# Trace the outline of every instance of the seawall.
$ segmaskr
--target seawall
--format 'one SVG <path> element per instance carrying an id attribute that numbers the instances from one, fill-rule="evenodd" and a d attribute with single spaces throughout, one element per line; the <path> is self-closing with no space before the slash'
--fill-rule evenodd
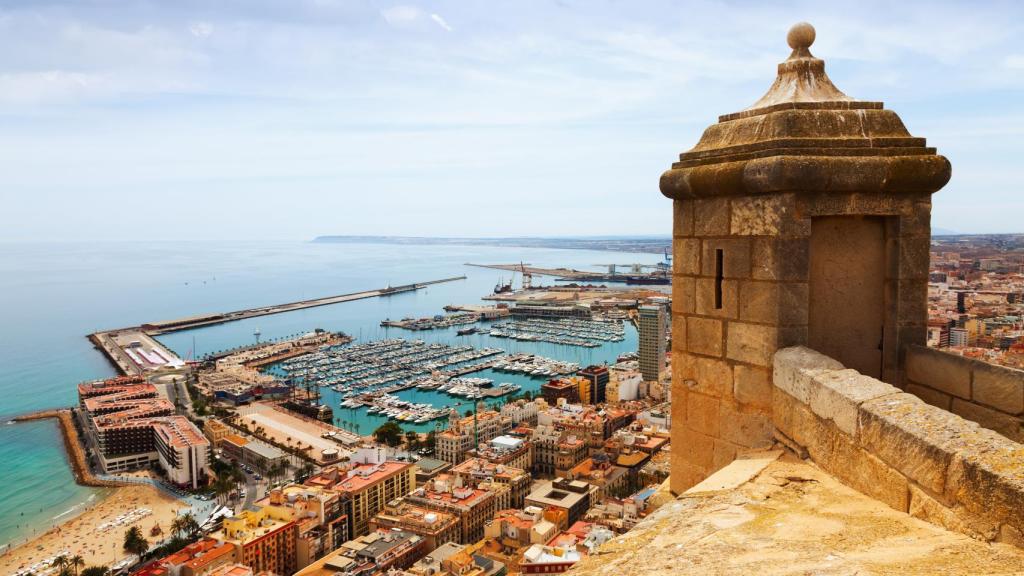
<path id="1" fill-rule="evenodd" d="M 22 422 L 54 418 L 58 421 L 71 469 L 77 483 L 84 486 L 99 487 L 119 487 L 128 485 L 126 483 L 98 478 L 90 470 L 72 414 L 70 409 L 55 409 L 35 412 L 13 418 L 14 422 Z"/>

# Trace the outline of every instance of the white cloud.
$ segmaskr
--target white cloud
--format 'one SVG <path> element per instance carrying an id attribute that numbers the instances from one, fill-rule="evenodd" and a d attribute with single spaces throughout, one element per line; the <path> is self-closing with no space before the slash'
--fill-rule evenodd
<path id="1" fill-rule="evenodd" d="M 209 37 L 213 32 L 213 27 L 212 23 L 200 21 L 189 24 L 189 31 L 193 36 L 201 38 Z"/>
<path id="2" fill-rule="evenodd" d="M 432 13 L 429 17 L 442 28 L 448 32 L 452 32 L 453 28 L 447 23 L 445 19 L 438 14 Z"/>
<path id="3" fill-rule="evenodd" d="M 1024 54 L 1013 54 L 1006 57 L 1003 62 L 1004 67 L 1014 70 L 1024 70 Z"/>
<path id="4" fill-rule="evenodd" d="M 388 23 L 395 26 L 407 25 L 414 22 L 421 17 L 422 13 L 419 9 L 413 6 L 405 5 L 398 5 L 387 9 L 381 10 L 381 14 Z"/>

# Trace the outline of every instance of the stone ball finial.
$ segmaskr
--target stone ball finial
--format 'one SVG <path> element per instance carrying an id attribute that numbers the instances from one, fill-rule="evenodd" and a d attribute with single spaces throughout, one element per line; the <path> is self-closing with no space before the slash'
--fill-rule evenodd
<path id="1" fill-rule="evenodd" d="M 810 24 L 806 22 L 800 22 L 791 27 L 787 35 L 787 42 L 790 47 L 795 50 L 807 49 L 814 43 L 816 36 L 815 28 Z"/>

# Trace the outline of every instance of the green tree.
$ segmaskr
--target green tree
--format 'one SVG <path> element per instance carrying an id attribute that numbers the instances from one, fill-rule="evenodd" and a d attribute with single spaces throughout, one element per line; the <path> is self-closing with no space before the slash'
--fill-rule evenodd
<path id="1" fill-rule="evenodd" d="M 123 545 L 123 549 L 126 553 L 135 555 L 141 558 L 148 549 L 149 545 L 138 526 L 134 526 L 125 532 Z"/>
<path id="2" fill-rule="evenodd" d="M 69 563 L 70 559 L 67 555 L 62 554 L 55 557 L 51 562 L 51 567 L 58 568 L 59 572 L 63 572 L 69 567 Z"/>
<path id="3" fill-rule="evenodd" d="M 419 438 L 419 434 L 414 431 L 409 430 L 405 434 L 405 438 L 407 446 L 409 450 L 414 450 L 418 448 L 420 442 Z"/>
<path id="4" fill-rule="evenodd" d="M 191 512 L 185 512 L 173 520 L 171 524 L 171 530 L 174 535 L 178 537 L 190 540 L 197 539 L 202 529 L 194 516 Z"/>
<path id="5" fill-rule="evenodd" d="M 391 447 L 395 447 L 401 444 L 402 440 L 402 429 L 396 422 L 388 421 L 383 424 L 373 432 L 374 439 L 379 443 L 385 444 Z"/>
<path id="6" fill-rule="evenodd" d="M 110 572 L 109 568 L 105 566 L 91 566 L 82 570 L 79 576 L 109 576 Z"/>
<path id="7" fill-rule="evenodd" d="M 76 576 L 79 574 L 79 569 L 85 567 L 85 561 L 80 555 L 76 555 L 68 560 L 68 565 L 73 571 Z"/>
<path id="8" fill-rule="evenodd" d="M 436 430 L 430 430 L 427 434 L 424 442 L 423 443 L 424 447 L 432 450 L 436 447 Z"/>
<path id="9" fill-rule="evenodd" d="M 295 482 L 300 482 L 312 474 L 314 470 L 314 466 L 308 462 L 304 462 L 296 471 L 294 478 Z"/>

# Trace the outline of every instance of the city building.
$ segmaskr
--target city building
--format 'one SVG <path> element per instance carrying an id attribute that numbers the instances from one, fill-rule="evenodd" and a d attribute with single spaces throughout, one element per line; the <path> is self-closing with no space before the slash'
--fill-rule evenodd
<path id="1" fill-rule="evenodd" d="M 289 520 L 296 524 L 296 564 L 298 568 L 305 567 L 350 539 L 347 512 L 348 507 L 344 496 L 338 492 L 320 487 L 291 484 L 283 487 L 272 489 L 268 495 L 259 501 L 257 505 L 274 512 L 276 517 Z"/>
<path id="2" fill-rule="evenodd" d="M 386 573 L 393 568 L 399 570 L 409 567 L 426 554 L 426 541 L 417 534 L 400 530 L 378 530 L 346 542 L 338 549 L 296 573 L 295 576 L 369 576 Z"/>
<path id="3" fill-rule="evenodd" d="M 654 382 L 659 380 L 659 376 L 665 365 L 666 334 L 667 326 L 666 315 L 664 307 L 659 305 L 645 305 L 638 308 L 639 335 L 639 363 L 642 376 L 645 381 Z"/>
<path id="4" fill-rule="evenodd" d="M 604 526 L 583 522 L 576 522 L 570 528 L 556 536 L 545 545 L 536 544 L 527 549 L 523 555 L 523 560 L 520 564 L 520 569 L 523 574 L 548 574 L 565 572 L 585 556 L 591 554 L 600 546 L 616 535 Z"/>
<path id="5" fill-rule="evenodd" d="M 481 443 L 479 449 L 471 450 L 467 453 L 467 458 L 478 458 L 494 464 L 499 464 L 529 471 L 533 461 L 533 444 L 528 438 L 508 435 L 503 435 L 495 438 L 485 444 Z"/>
<path id="6" fill-rule="evenodd" d="M 383 531 L 397 529 L 417 534 L 426 541 L 425 551 L 429 553 L 445 543 L 456 542 L 460 539 L 460 519 L 451 514 L 434 509 L 425 508 L 408 503 L 402 499 L 398 499 L 389 504 L 370 521 L 370 531 Z"/>
<path id="7" fill-rule="evenodd" d="M 391 461 L 358 464 L 347 470 L 334 466 L 326 468 L 320 473 L 306 480 L 305 484 L 330 489 L 340 493 L 346 503 L 350 534 L 357 537 L 369 533 L 369 521 L 391 501 L 408 493 L 415 485 L 415 466 L 411 463 Z"/>
<path id="8" fill-rule="evenodd" d="M 438 458 L 452 464 L 457 464 L 465 458 L 468 451 L 476 447 L 478 442 L 488 442 L 499 435 L 503 434 L 511 428 L 511 421 L 495 411 L 478 409 L 478 414 L 460 418 L 453 409 L 448 428 L 436 434 L 435 452 Z"/>
<path id="9" fill-rule="evenodd" d="M 232 544 L 209 538 L 205 538 L 189 545 L 174 553 L 149 563 L 134 574 L 141 576 L 206 576 L 221 566 L 236 565 L 236 548 Z"/>
<path id="10" fill-rule="evenodd" d="M 441 474 L 448 472 L 452 465 L 444 461 L 432 458 L 423 457 L 415 463 L 416 470 L 415 474 L 416 482 L 416 486 L 420 486 Z"/>
<path id="11" fill-rule="evenodd" d="M 208 535 L 210 539 L 231 544 L 235 549 L 234 560 L 257 571 L 268 571 L 278 574 L 293 574 L 297 568 L 296 546 L 298 534 L 298 527 L 292 514 L 277 506 L 251 506 L 244 509 L 236 515 L 224 519 L 221 529 Z"/>
<path id="12" fill-rule="evenodd" d="M 501 407 L 500 414 L 507 419 L 514 425 L 524 424 L 530 426 L 535 426 L 537 423 L 537 416 L 539 408 L 537 403 L 523 399 L 519 399 L 508 403 Z"/>
<path id="13" fill-rule="evenodd" d="M 625 468 L 615 465 L 611 460 L 608 455 L 602 452 L 598 452 L 584 460 L 569 470 L 565 478 L 569 480 L 581 480 L 597 488 L 592 505 L 603 501 L 609 497 L 622 497 L 629 487 L 629 472 Z"/>
<path id="14" fill-rule="evenodd" d="M 590 395 L 585 402 L 591 404 L 604 404 L 607 400 L 607 390 L 610 380 L 610 372 L 607 366 L 595 365 L 591 365 L 579 371 L 578 376 L 587 380 L 590 382 L 589 390 Z"/>
<path id="15" fill-rule="evenodd" d="M 158 467 L 172 484 L 193 489 L 204 486 L 210 477 L 211 444 L 201 431 L 185 417 L 176 415 L 174 405 L 160 395 L 156 386 L 136 379 L 122 377 L 96 382 L 83 383 L 78 386 L 79 408 L 87 443 L 103 471 L 108 474 L 146 467 Z"/>
<path id="16" fill-rule="evenodd" d="M 276 447 L 261 441 L 255 441 L 247 442 L 242 448 L 242 462 L 265 473 L 281 462 L 288 461 L 289 457 L 285 452 Z"/>
<path id="17" fill-rule="evenodd" d="M 492 482 L 506 485 L 509 491 L 507 504 L 498 503 L 496 508 L 521 508 L 531 485 L 531 477 L 527 470 L 522 468 L 477 458 L 470 458 L 455 466 L 451 472 L 451 476 L 460 478 L 465 486 L 479 487 L 481 482 Z"/>
<path id="18" fill-rule="evenodd" d="M 503 563 L 479 554 L 479 546 L 459 544 L 449 542 L 438 548 L 406 570 L 407 574 L 414 576 L 504 576 L 507 572 L 506 567 Z"/>
<path id="19" fill-rule="evenodd" d="M 541 483 L 525 500 L 525 506 L 534 506 L 544 510 L 551 508 L 565 512 L 568 526 L 583 518 L 587 510 L 596 500 L 597 488 L 585 482 L 578 480 L 569 480 L 562 477 Z"/>
<path id="20" fill-rule="evenodd" d="M 466 486 L 458 476 L 441 475 L 431 482 L 412 491 L 402 499 L 406 502 L 424 508 L 449 513 L 459 518 L 460 530 L 459 542 L 465 544 L 476 542 L 483 536 L 483 527 L 486 521 L 492 518 L 497 509 L 495 491 Z"/>

